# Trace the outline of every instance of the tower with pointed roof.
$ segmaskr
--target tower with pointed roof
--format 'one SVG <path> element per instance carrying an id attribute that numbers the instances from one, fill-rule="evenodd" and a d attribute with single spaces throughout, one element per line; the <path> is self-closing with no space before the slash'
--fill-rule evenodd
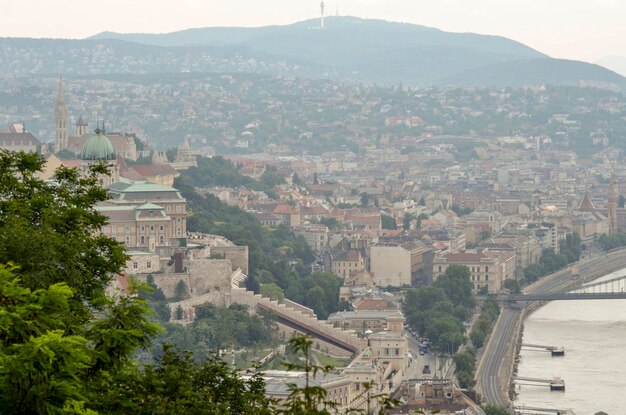
<path id="1" fill-rule="evenodd" d="M 579 211 L 584 211 L 591 212 L 595 211 L 595 207 L 588 194 L 586 193 L 578 208 Z"/>
<path id="2" fill-rule="evenodd" d="M 83 118 L 81 114 L 75 125 L 75 135 L 78 136 L 84 136 L 88 134 L 88 124 Z"/>
<path id="3" fill-rule="evenodd" d="M 196 157 L 193 153 L 191 149 L 187 138 L 185 137 L 183 143 L 178 147 L 176 155 L 175 162 L 171 165 L 176 169 L 186 169 L 193 166 L 197 166 Z"/>
<path id="4" fill-rule="evenodd" d="M 614 174 L 611 174 L 609 190 L 608 199 L 608 212 L 609 230 L 609 234 L 615 234 L 618 232 L 617 219 L 617 195 L 615 183 L 615 179 Z"/>
<path id="5" fill-rule="evenodd" d="M 68 116 L 67 107 L 64 98 L 64 90 L 63 79 L 60 77 L 59 82 L 58 93 L 55 111 L 55 142 L 54 140 L 55 148 L 55 152 L 59 152 L 68 148 L 68 133 L 67 128 Z"/>

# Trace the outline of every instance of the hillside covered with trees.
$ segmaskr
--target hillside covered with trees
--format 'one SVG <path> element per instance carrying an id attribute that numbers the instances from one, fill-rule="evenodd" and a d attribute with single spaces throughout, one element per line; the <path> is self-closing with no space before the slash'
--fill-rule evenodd
<path id="1" fill-rule="evenodd" d="M 144 296 L 138 294 L 145 288 L 130 285 L 130 295 L 107 296 L 106 289 L 113 276 L 121 270 L 127 259 L 122 244 L 97 232 L 107 219 L 94 209 L 94 203 L 108 199 L 107 192 L 99 187 L 98 175 L 105 171 L 105 166 L 96 166 L 88 177 L 80 177 L 76 169 L 59 168 L 53 185 L 36 177 L 45 161 L 37 154 L 0 152 L 0 414 L 71 414 L 75 415 L 122 414 L 150 415 L 164 414 L 264 415 L 329 414 L 333 402 L 327 402 L 325 390 L 313 387 L 294 387 L 284 405 L 279 407 L 265 397 L 265 384 L 259 371 L 244 378 L 212 353 L 195 356 L 165 343 L 155 363 L 141 364 L 134 358 L 140 349 L 149 349 L 162 328 L 150 320 L 150 311 Z M 199 308 L 199 322 L 221 319 L 219 324 L 246 325 L 241 327 L 248 337 L 231 339 L 245 345 L 254 326 L 264 325 L 235 307 L 224 315 L 209 306 Z M 307 377 L 326 369 L 311 363 L 311 339 L 296 336 L 289 345 L 302 358 L 287 368 L 304 371 Z M 263 327 L 257 327 L 259 341 L 263 338 Z"/>

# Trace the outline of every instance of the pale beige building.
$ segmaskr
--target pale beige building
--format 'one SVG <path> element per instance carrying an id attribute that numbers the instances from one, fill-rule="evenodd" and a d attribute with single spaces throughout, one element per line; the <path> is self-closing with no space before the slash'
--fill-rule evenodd
<path id="1" fill-rule="evenodd" d="M 486 286 L 489 293 L 494 293 L 500 290 L 505 279 L 510 279 L 514 278 L 515 264 L 515 253 L 498 253 L 487 250 L 480 249 L 473 251 L 469 251 L 445 253 L 435 256 L 433 263 L 433 279 L 436 281 L 438 277 L 444 274 L 450 265 L 463 265 L 469 268 L 471 275 L 471 281 L 475 292 Z"/>
<path id="2" fill-rule="evenodd" d="M 350 276 L 351 274 L 365 271 L 365 259 L 359 250 L 349 250 L 345 251 L 341 251 L 332 257 L 331 266 L 331 272 L 336 275 L 344 279 Z"/>
<path id="3" fill-rule="evenodd" d="M 328 228 L 324 225 L 319 225 L 316 224 L 312 225 L 303 225 L 295 226 L 292 230 L 296 236 L 302 236 L 311 249 L 317 253 L 320 253 L 326 250 L 328 243 Z"/>
<path id="4" fill-rule="evenodd" d="M 187 216 L 186 201 L 180 194 L 177 189 L 159 184 L 147 182 L 134 182 L 124 179 L 108 187 L 113 199 L 96 206 L 97 210 L 109 218 L 109 223 L 101 228 L 104 234 L 124 243 L 128 250 L 156 252 L 162 257 L 170 255 L 170 248 L 183 246 L 186 239 L 186 220 Z"/>
<path id="5" fill-rule="evenodd" d="M 370 349 L 372 350 L 372 354 L 379 359 L 389 361 L 392 367 L 398 372 L 403 373 L 409 365 L 408 350 L 408 339 L 401 333 L 386 331 L 381 331 L 381 332 L 370 334 L 369 339 Z"/>
<path id="6" fill-rule="evenodd" d="M 389 331 L 397 333 L 402 333 L 405 318 L 399 310 L 362 310 L 358 311 L 342 311 L 331 314 L 326 321 L 344 330 L 354 330 L 363 334 L 368 330 L 372 332 Z"/>

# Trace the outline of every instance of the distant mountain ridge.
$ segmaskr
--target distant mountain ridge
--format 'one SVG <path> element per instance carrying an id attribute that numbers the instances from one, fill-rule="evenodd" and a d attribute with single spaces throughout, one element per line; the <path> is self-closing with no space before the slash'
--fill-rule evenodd
<path id="1" fill-rule="evenodd" d="M 626 56 L 604 56 L 596 61 L 595 63 L 611 70 L 623 76 L 626 76 Z"/>
<path id="2" fill-rule="evenodd" d="M 581 62 L 554 59 L 521 43 L 503 37 L 468 33 L 452 33 L 429 27 L 378 20 L 368 20 L 352 17 L 329 17 L 323 30 L 319 29 L 317 18 L 283 26 L 269 26 L 254 28 L 198 28 L 163 34 L 122 34 L 106 32 L 95 35 L 91 39 L 116 39 L 163 47 L 239 47 L 251 56 L 259 55 L 297 61 L 302 65 L 316 65 L 339 78 L 388 84 L 402 82 L 415 85 L 513 86 L 547 83 L 562 85 L 594 85 L 626 91 L 626 79 L 602 67 Z"/>
<path id="3" fill-rule="evenodd" d="M 419 25 L 346 17 L 328 17 L 325 29 L 321 30 L 317 19 L 281 26 L 269 26 L 254 28 L 198 28 L 163 34 L 124 34 L 104 32 L 83 40 L 25 39 L 0 39 L 0 60 L 9 64 L 5 72 L 14 74 L 57 73 L 91 75 L 117 73 L 252 72 L 294 77 L 327 78 L 337 80 L 374 82 L 387 85 L 401 83 L 417 86 L 517 86 L 533 84 L 592 86 L 626 91 L 626 78 L 602 67 L 582 62 L 554 59 L 523 44 L 503 37 L 468 33 L 452 33 Z"/>

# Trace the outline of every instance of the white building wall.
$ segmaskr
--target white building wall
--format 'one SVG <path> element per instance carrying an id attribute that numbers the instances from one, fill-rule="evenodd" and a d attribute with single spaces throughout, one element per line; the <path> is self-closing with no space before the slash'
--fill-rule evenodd
<path id="1" fill-rule="evenodd" d="M 398 287 L 411 284 L 411 256 L 410 252 L 401 247 L 391 246 L 372 246 L 370 249 L 370 269 L 374 276 L 375 284 L 379 286 L 393 286 Z"/>

